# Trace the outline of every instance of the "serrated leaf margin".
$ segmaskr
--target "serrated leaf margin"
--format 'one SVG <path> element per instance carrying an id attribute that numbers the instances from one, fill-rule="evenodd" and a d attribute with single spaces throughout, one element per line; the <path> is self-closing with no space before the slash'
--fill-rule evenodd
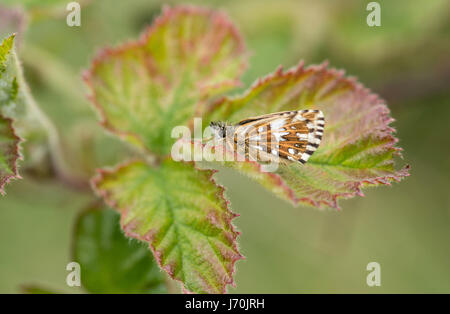
<path id="1" fill-rule="evenodd" d="M 143 161 L 138 159 L 131 159 L 113 167 L 107 168 L 98 168 L 95 176 L 90 179 L 91 186 L 95 193 L 104 200 L 107 205 L 119 212 L 121 216 L 120 225 L 126 236 L 132 238 L 148 243 L 150 248 L 160 268 L 164 270 L 172 279 L 180 282 L 183 293 L 193 293 L 184 287 L 184 283 L 179 279 L 175 278 L 173 272 L 168 265 L 164 267 L 161 263 L 161 257 L 153 246 L 148 238 L 132 231 L 132 222 L 125 224 L 124 220 L 129 209 L 125 209 L 121 210 L 117 202 L 113 200 L 108 192 L 97 188 L 99 182 L 101 182 L 107 174 L 111 174 L 120 170 L 137 161 Z M 246 258 L 240 253 L 237 241 L 237 237 L 242 233 L 236 229 L 236 228 L 232 222 L 233 219 L 241 215 L 233 212 L 232 213 L 230 201 L 225 196 L 225 187 L 217 183 L 213 176 L 218 171 L 214 169 L 200 169 L 195 162 L 186 162 L 193 164 L 195 170 L 209 173 L 209 181 L 218 188 L 218 192 L 216 196 L 225 207 L 225 209 L 231 217 L 228 223 L 233 236 L 233 248 L 237 253 L 236 257 L 231 259 L 231 267 L 230 280 L 223 282 L 222 294 L 226 294 L 227 285 L 237 286 L 234 280 L 234 275 L 236 271 L 235 263 Z"/>

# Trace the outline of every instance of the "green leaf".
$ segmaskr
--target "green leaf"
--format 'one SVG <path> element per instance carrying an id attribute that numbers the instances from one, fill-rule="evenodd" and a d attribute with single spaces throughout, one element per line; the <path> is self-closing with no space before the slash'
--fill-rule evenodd
<path id="1" fill-rule="evenodd" d="M 58 134 L 57 130 L 51 121 L 39 107 L 34 99 L 26 82 L 20 62 L 15 49 L 15 34 L 5 39 L 0 48 L 0 114 L 8 118 L 13 120 L 14 129 L 19 137 L 26 139 L 26 144 L 21 152 L 27 162 L 24 166 L 35 169 L 46 167 L 49 160 L 58 176 L 66 178 L 74 177 L 70 172 L 64 161 Z"/>
<path id="2" fill-rule="evenodd" d="M 193 117 L 203 115 L 206 99 L 224 92 L 238 84 L 238 79 L 245 66 L 246 55 L 240 35 L 224 13 L 188 6 L 180 6 L 173 8 L 164 8 L 163 13 L 141 37 L 138 41 L 128 43 L 115 49 L 106 49 L 100 53 L 84 76 L 91 91 L 91 98 L 101 115 L 103 124 L 107 129 L 136 144 L 158 154 L 168 154 L 173 140 L 170 136 L 173 127 L 179 125 L 187 125 Z"/>
<path id="3" fill-rule="evenodd" d="M 377 95 L 373 94 L 354 79 L 344 77 L 343 72 L 327 68 L 327 64 L 305 68 L 302 64 L 285 72 L 280 68 L 272 74 L 257 81 L 242 97 L 226 98 L 216 104 L 207 116 L 207 120 L 227 120 L 234 123 L 249 117 L 280 111 L 307 109 L 318 109 L 324 112 L 326 124 L 323 139 L 318 149 L 304 166 L 298 163 L 281 164 L 274 173 L 262 172 L 260 165 L 248 162 L 227 162 L 226 164 L 243 172 L 280 196 L 291 201 L 295 204 L 301 203 L 319 207 L 323 205 L 330 207 L 338 208 L 338 198 L 348 198 L 362 194 L 361 188 L 398 181 L 408 175 L 409 166 L 397 171 L 394 165 L 394 156 L 400 156 L 400 148 L 395 147 L 397 140 L 393 135 L 394 129 L 388 125 L 393 121 L 386 105 Z"/>
<path id="4" fill-rule="evenodd" d="M 3 73 L 6 69 L 6 62 L 9 55 L 12 49 L 13 48 L 15 35 L 11 35 L 3 40 L 2 44 L 0 46 L 0 73 Z"/>
<path id="5" fill-rule="evenodd" d="M 160 165 L 153 167 L 141 161 L 130 162 L 112 170 L 101 170 L 92 182 L 95 189 L 108 203 L 122 214 L 122 228 L 128 236 L 148 242 L 160 266 L 174 279 L 181 281 L 185 289 L 199 293 L 224 293 L 228 284 L 233 284 L 234 263 L 242 258 L 237 248 L 236 238 L 238 235 L 230 221 L 236 216 L 229 210 L 227 201 L 223 197 L 223 188 L 215 184 L 212 176 L 214 172 L 210 170 L 196 170 L 192 164 L 177 162 L 168 159 Z"/>
<path id="6" fill-rule="evenodd" d="M 14 41 L 14 34 L 4 40 L 0 46 L 0 193 L 4 195 L 4 186 L 12 179 L 19 178 L 17 162 L 21 157 L 19 150 L 20 138 L 17 134 L 13 126 L 13 120 L 2 113 L 2 111 L 12 99 L 16 97 L 17 93 L 17 83 L 7 70 L 7 62 L 13 49 Z"/>
<path id="7" fill-rule="evenodd" d="M 19 38 L 24 32 L 26 24 L 26 19 L 24 11 L 20 8 L 16 7 L 10 8 L 0 5 L 0 38 L 4 38 L 8 36 L 13 33 L 18 33 Z M 17 45 L 22 41 L 18 38 L 15 39 L 15 44 Z"/>
<path id="8" fill-rule="evenodd" d="M 120 228 L 119 216 L 115 211 L 93 207 L 81 213 L 78 218 L 75 229 L 73 241 L 73 259 L 80 264 L 82 286 L 91 293 L 162 293 L 166 292 L 164 276 L 158 267 L 151 253 L 144 244 L 135 240 L 131 241 L 125 237 Z"/>
<path id="9" fill-rule="evenodd" d="M 21 289 L 22 293 L 29 294 L 57 294 L 58 292 L 53 291 L 49 289 L 43 287 L 39 285 L 25 285 L 21 287 Z"/>
<path id="10" fill-rule="evenodd" d="M 25 106 L 21 106 L 23 102 L 20 98 L 18 78 L 18 69 L 20 65 L 18 63 L 14 47 L 15 39 L 15 34 L 13 34 L 3 40 L 2 44 L 0 46 L 0 113 L 10 118 L 16 118 L 24 112 Z"/>
<path id="11" fill-rule="evenodd" d="M 43 9 L 49 7 L 58 7 L 62 10 L 65 10 L 67 4 L 72 1 L 58 0 L 2 0 L 2 2 L 6 5 L 13 5 L 17 6 L 18 2 L 19 3 L 24 7 L 28 9 L 36 8 Z M 83 0 L 79 0 L 81 1 L 76 1 L 83 3 L 87 1 Z"/>

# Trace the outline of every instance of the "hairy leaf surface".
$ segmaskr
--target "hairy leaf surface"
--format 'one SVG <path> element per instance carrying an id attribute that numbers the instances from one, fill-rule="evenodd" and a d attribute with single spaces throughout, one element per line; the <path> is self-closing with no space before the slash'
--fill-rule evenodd
<path id="1" fill-rule="evenodd" d="M 4 117 L 0 115 L 0 193 L 4 195 L 4 185 L 14 178 L 19 178 L 17 166 L 17 161 L 20 157 L 19 148 L 20 138 L 16 135 L 12 125 L 12 120 L 8 118 Z"/>
<path id="2" fill-rule="evenodd" d="M 31 285 L 23 285 L 21 288 L 21 292 L 25 294 L 57 294 L 62 292 L 60 292 L 54 291 L 45 287 L 38 285 L 33 284 Z"/>
<path id="3" fill-rule="evenodd" d="M 115 211 L 94 207 L 82 212 L 77 221 L 73 241 L 73 260 L 80 264 L 81 272 L 81 279 L 83 287 L 92 293 L 162 293 L 166 292 L 163 274 L 158 267 L 150 252 L 144 244 L 134 240 L 127 239 L 120 229 L 120 216 Z"/>
<path id="4" fill-rule="evenodd" d="M 326 206 L 338 208 L 337 200 L 341 197 L 346 198 L 362 194 L 361 188 L 381 184 L 388 184 L 392 181 L 397 181 L 408 175 L 408 166 L 398 171 L 394 166 L 394 156 L 400 155 L 400 148 L 396 147 L 397 140 L 393 135 L 394 129 L 388 126 L 393 120 L 384 101 L 357 82 L 354 78 L 345 78 L 342 71 L 327 68 L 326 64 L 306 68 L 302 64 L 285 72 L 280 68 L 272 74 L 259 80 L 241 97 L 225 98 L 214 105 L 208 115 L 207 120 L 225 120 L 235 123 L 246 118 L 274 112 L 305 109 L 321 109 L 325 116 L 325 130 L 321 144 L 305 166 L 299 163 L 280 164 L 277 170 L 272 173 L 262 172 L 259 164 L 234 162 L 226 164 L 245 173 L 279 195 L 290 200 L 296 204 L 300 202 L 314 206 Z"/>
<path id="5" fill-rule="evenodd" d="M 8 37 L 10 34 L 17 33 L 18 37 L 20 37 L 24 32 L 26 24 L 26 18 L 23 9 L 16 7 L 11 8 L 3 6 L 4 5 L 0 4 L 0 38 Z M 20 45 L 21 39 L 16 37 L 15 40 L 15 46 Z"/>
<path id="6" fill-rule="evenodd" d="M 125 164 L 113 170 L 102 170 L 93 180 L 93 186 L 103 197 L 111 207 L 116 208 L 122 215 L 122 227 L 126 235 L 148 242 L 160 266 L 173 278 L 182 282 L 185 289 L 200 293 L 224 293 L 226 284 L 233 283 L 234 262 L 242 257 L 238 251 L 236 241 L 238 235 L 230 221 L 235 216 L 228 208 L 227 202 L 223 197 L 223 188 L 215 184 L 211 177 L 214 172 L 209 170 L 198 170 L 191 164 L 168 160 L 158 167 L 152 167 L 141 161 L 137 161 Z"/>

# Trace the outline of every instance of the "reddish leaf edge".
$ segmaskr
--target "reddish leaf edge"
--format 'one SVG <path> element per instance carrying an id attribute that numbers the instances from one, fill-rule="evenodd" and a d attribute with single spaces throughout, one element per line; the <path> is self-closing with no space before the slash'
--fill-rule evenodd
<path id="1" fill-rule="evenodd" d="M 315 207 L 320 209 L 324 209 L 324 205 L 326 207 L 334 208 L 340 212 L 341 208 L 338 203 L 339 199 L 347 199 L 352 198 L 355 196 L 365 197 L 364 193 L 362 192 L 362 188 L 367 187 L 381 185 L 386 185 L 390 186 L 392 181 L 400 182 L 402 178 L 409 176 L 410 165 L 406 165 L 401 169 L 397 171 L 398 175 L 392 175 L 384 176 L 353 182 L 354 186 L 353 187 L 355 191 L 350 193 L 336 193 L 332 195 L 333 202 L 323 201 L 325 200 L 317 201 L 308 197 L 302 197 L 300 198 L 296 197 L 294 190 L 290 188 L 280 175 L 270 172 L 264 172 L 262 169 L 262 165 L 254 161 L 237 161 L 240 162 L 244 162 L 251 165 L 255 170 L 268 176 L 269 179 L 272 184 L 282 189 L 283 193 L 288 200 L 296 207 L 300 204 L 305 203 L 311 207 Z"/>
<path id="2" fill-rule="evenodd" d="M 383 118 L 383 128 L 375 130 L 371 133 L 377 136 L 387 138 L 389 142 L 386 144 L 386 148 L 394 150 L 394 155 L 402 157 L 401 151 L 404 149 L 394 146 L 398 143 L 398 139 L 392 134 L 397 131 L 388 125 L 396 120 L 390 116 L 390 111 L 383 99 L 359 82 L 356 76 L 345 76 L 345 70 L 333 68 L 328 68 L 329 64 L 327 60 L 318 65 L 312 65 L 305 67 L 305 63 L 302 59 L 297 65 L 289 68 L 285 71 L 282 65 L 279 65 L 275 71 L 257 79 L 249 88 L 240 95 L 224 96 L 216 100 L 209 108 L 208 113 L 212 112 L 226 102 L 246 97 L 254 90 L 275 79 L 283 77 L 291 77 L 301 75 L 308 72 L 316 72 L 325 71 L 335 75 L 336 81 L 343 81 L 348 83 L 354 88 L 354 92 L 358 92 L 363 93 L 374 101 L 379 108 L 379 113 Z M 321 208 L 322 210 L 323 206 L 333 208 L 339 211 L 341 208 L 338 203 L 338 199 L 348 199 L 357 195 L 363 197 L 365 196 L 361 188 L 380 185 L 391 185 L 392 181 L 399 182 L 404 178 L 410 175 L 409 171 L 411 167 L 408 163 L 394 174 L 359 181 L 349 182 L 353 187 L 354 191 L 350 193 L 335 193 L 331 195 L 332 201 L 316 201 L 310 198 L 306 197 L 299 198 L 295 196 L 295 191 L 288 186 L 280 175 L 273 173 L 265 172 L 273 183 L 284 191 L 284 195 L 296 206 L 301 203 L 305 203 L 313 207 Z M 259 171 L 262 172 L 262 167 L 259 163 L 251 161 L 243 161 L 250 164 Z"/>
<path id="3" fill-rule="evenodd" d="M 9 174 L 2 178 L 0 178 L 0 193 L 3 197 L 6 193 L 4 188 L 11 180 L 18 179 L 23 179 L 19 173 L 18 168 L 18 161 L 23 160 L 23 156 L 20 152 L 20 144 L 24 141 L 21 137 L 17 135 L 13 126 L 14 121 L 10 118 L 1 116 L 0 114 L 0 118 L 4 119 L 7 122 L 9 130 L 12 132 L 15 143 L 14 148 L 11 153 L 14 155 L 13 162 L 13 168 L 12 166 L 13 173 Z"/>
<path id="4" fill-rule="evenodd" d="M 172 7 L 168 5 L 163 5 L 161 15 L 155 18 L 152 24 L 144 30 L 137 40 L 132 40 L 121 44 L 115 47 L 107 46 L 99 50 L 91 63 L 91 67 L 82 72 L 82 79 L 88 87 L 89 94 L 85 97 L 93 104 L 99 115 L 100 121 L 100 125 L 111 133 L 124 140 L 130 137 L 138 141 L 147 152 L 151 153 L 149 149 L 143 144 L 144 142 L 140 135 L 132 132 L 122 131 L 116 128 L 109 123 L 102 105 L 97 100 L 97 95 L 93 84 L 92 79 L 97 69 L 103 61 L 111 57 L 117 57 L 131 49 L 138 48 L 145 46 L 150 36 L 157 31 L 160 26 L 169 21 L 173 17 L 180 14 L 190 14 L 211 16 L 211 18 L 215 18 L 226 27 L 228 27 L 239 45 L 239 52 L 246 55 L 246 50 L 245 43 L 237 27 L 232 22 L 227 13 L 221 10 L 216 10 L 204 7 L 189 5 L 180 5 Z M 215 88 L 222 87 L 238 87 L 242 86 L 241 78 L 248 66 L 247 57 L 241 67 L 236 79 L 224 81 L 211 86 Z M 199 107 L 203 105 L 199 103 L 196 109 L 197 115 Z M 147 58 L 152 58 L 148 54 Z M 198 86 L 202 90 L 202 86 Z"/>
<path id="5" fill-rule="evenodd" d="M 86 206 L 82 208 L 77 212 L 75 216 L 75 220 L 71 228 L 71 237 L 70 241 L 69 250 L 70 257 L 72 261 L 77 261 L 76 254 L 76 234 L 81 224 L 83 216 L 87 214 L 92 212 L 108 210 L 108 207 L 104 205 L 99 199 L 92 201 Z M 81 282 L 81 288 L 88 293 L 92 293 L 85 287 Z"/>
<path id="6" fill-rule="evenodd" d="M 122 229 L 126 236 L 144 242 L 148 243 L 149 247 L 153 254 L 158 266 L 168 274 L 170 278 L 179 282 L 183 293 L 195 293 L 185 288 L 183 281 L 182 280 L 175 278 L 173 272 L 168 265 L 164 267 L 161 264 L 161 257 L 151 243 L 151 240 L 147 234 L 142 236 L 132 231 L 132 230 L 136 223 L 130 222 L 125 225 L 124 220 L 126 215 L 130 209 L 128 207 L 121 210 L 116 201 L 112 199 L 110 194 L 104 190 L 96 188 L 106 175 L 117 172 L 135 162 L 140 162 L 144 160 L 140 159 L 131 159 L 112 167 L 96 169 L 96 175 L 90 179 L 91 186 L 95 193 L 110 207 L 116 210 L 121 215 L 120 224 Z M 195 162 L 184 162 L 187 164 L 193 164 L 195 170 L 200 171 L 205 171 L 209 173 L 209 181 L 219 188 L 219 192 L 215 195 L 224 202 L 226 211 L 230 214 L 230 218 L 228 224 L 233 235 L 233 248 L 237 254 L 231 261 L 232 264 L 231 269 L 230 280 L 225 281 L 223 284 L 222 294 L 226 293 L 227 284 L 236 287 L 234 279 L 236 268 L 235 263 L 240 260 L 244 260 L 245 256 L 240 253 L 237 241 L 237 239 L 241 234 L 232 223 L 232 220 L 240 216 L 240 214 L 232 212 L 231 207 L 231 203 L 225 196 L 225 187 L 217 183 L 213 176 L 219 170 L 211 169 L 202 169 L 198 167 Z"/>

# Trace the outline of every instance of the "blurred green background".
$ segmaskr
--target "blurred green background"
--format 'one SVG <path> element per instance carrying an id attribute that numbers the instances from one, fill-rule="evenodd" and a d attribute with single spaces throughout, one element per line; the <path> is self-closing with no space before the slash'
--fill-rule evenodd
<path id="1" fill-rule="evenodd" d="M 446 0 L 416 1 L 381 1 L 381 27 L 369 27 L 366 23 L 368 1 L 319 1 L 219 0 L 213 1 L 193 1 L 189 3 L 221 8 L 227 12 L 240 29 L 251 53 L 249 68 L 243 79 L 245 89 L 258 77 L 273 71 L 278 65 L 293 66 L 303 58 L 307 65 L 329 60 L 331 66 L 344 69 L 386 100 L 392 112 L 406 163 L 412 165 L 411 176 L 397 185 L 365 190 L 366 197 L 341 201 L 341 212 L 293 206 L 279 199 L 248 179 L 226 169 L 218 175 L 219 182 L 225 185 L 234 210 L 242 216 L 233 221 L 242 233 L 239 239 L 241 251 L 247 258 L 237 263 L 236 288 L 229 287 L 230 293 L 299 293 L 316 292 L 339 293 L 450 293 L 450 142 L 449 138 L 450 96 L 450 2 Z M 82 27 L 67 27 L 65 7 L 69 1 L 51 1 L 25 0 L 18 6 L 16 0 L 0 0 L 2 7 L 22 7 L 27 17 L 19 22 L 19 51 L 32 92 L 42 108 L 54 122 L 61 134 L 65 156 L 73 173 L 86 178 L 91 176 L 95 167 L 113 165 L 128 153 L 125 146 L 103 132 L 96 121 L 96 116 L 86 98 L 81 73 L 99 48 L 135 38 L 159 13 L 163 4 L 176 4 L 184 1 L 116 0 L 82 1 Z M 16 180 L 6 187 L 7 195 L 0 200 L 0 293 L 20 292 L 20 285 L 37 283 L 52 289 L 70 293 L 81 291 L 65 285 L 66 265 L 70 260 L 71 235 L 76 214 L 95 199 L 89 190 L 75 189 L 54 179 L 48 169 L 30 168 L 25 161 L 22 167 L 23 180 Z M 366 265 L 373 260 L 381 264 L 381 287 L 368 287 Z M 10 30 L 0 29 L 2 38 Z"/>

